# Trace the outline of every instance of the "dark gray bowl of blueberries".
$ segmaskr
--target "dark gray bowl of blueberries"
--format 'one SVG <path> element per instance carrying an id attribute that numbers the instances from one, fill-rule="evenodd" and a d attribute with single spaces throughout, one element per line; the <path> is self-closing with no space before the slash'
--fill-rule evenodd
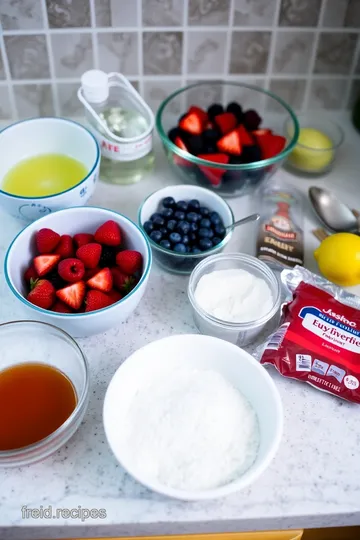
<path id="1" fill-rule="evenodd" d="M 197 186 L 185 185 L 166 186 L 156 191 L 146 198 L 139 210 L 138 219 L 139 224 L 146 234 L 152 249 L 154 258 L 160 266 L 170 272 L 182 274 L 190 274 L 195 266 L 206 257 L 222 251 L 228 243 L 233 231 L 234 217 L 231 208 L 223 198 L 208 189 Z"/>

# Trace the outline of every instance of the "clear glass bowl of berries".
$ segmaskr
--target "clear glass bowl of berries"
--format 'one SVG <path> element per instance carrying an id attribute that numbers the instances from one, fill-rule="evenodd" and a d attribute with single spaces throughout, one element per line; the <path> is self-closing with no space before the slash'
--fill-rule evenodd
<path id="1" fill-rule="evenodd" d="M 147 236 L 151 246 L 154 259 L 163 268 L 169 272 L 188 275 L 200 261 L 210 255 L 221 252 L 229 242 L 233 231 L 234 215 L 228 203 L 219 195 L 207 189 L 201 187 L 182 184 L 159 189 L 147 197 L 139 209 L 138 218 L 138 223 Z"/>
<path id="2" fill-rule="evenodd" d="M 165 153 L 171 167 L 184 183 L 196 184 L 215 191 L 224 197 L 234 197 L 251 193 L 275 173 L 295 147 L 299 136 L 299 125 L 295 114 L 285 102 L 274 94 L 261 88 L 242 83 L 214 81 L 195 83 L 178 90 L 165 99 L 159 108 L 156 117 L 156 126 L 162 142 Z M 285 125 L 292 129 L 285 129 Z"/>

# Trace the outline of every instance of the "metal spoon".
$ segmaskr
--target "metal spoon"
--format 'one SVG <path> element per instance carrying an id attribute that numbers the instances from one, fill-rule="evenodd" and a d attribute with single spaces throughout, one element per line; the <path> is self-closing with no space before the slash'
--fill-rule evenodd
<path id="1" fill-rule="evenodd" d="M 255 214 L 250 215 L 235 222 L 231 225 L 227 227 L 226 228 L 227 231 L 233 230 L 234 228 L 247 223 L 254 221 L 258 221 L 260 217 L 260 214 L 255 213 Z"/>
<path id="2" fill-rule="evenodd" d="M 335 232 L 352 232 L 360 235 L 360 222 L 349 207 L 343 203 L 331 192 L 321 188 L 315 187 L 311 187 L 309 190 L 309 197 L 315 211 L 320 219 L 327 228 Z"/>

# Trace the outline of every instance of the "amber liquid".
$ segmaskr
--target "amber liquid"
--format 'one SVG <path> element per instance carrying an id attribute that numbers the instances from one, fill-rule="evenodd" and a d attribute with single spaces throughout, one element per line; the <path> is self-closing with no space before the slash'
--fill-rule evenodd
<path id="1" fill-rule="evenodd" d="M 24 447 L 39 441 L 52 433 L 63 424 L 75 409 L 77 401 L 76 392 L 71 382 L 62 372 L 48 365 L 37 363 L 23 363 L 0 371 L 0 451 L 16 449 Z"/>

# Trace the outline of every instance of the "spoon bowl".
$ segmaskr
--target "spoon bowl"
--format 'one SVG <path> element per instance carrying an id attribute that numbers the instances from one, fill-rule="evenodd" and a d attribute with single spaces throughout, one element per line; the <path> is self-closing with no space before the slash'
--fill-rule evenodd
<path id="1" fill-rule="evenodd" d="M 309 198 L 316 213 L 319 218 L 326 227 L 334 232 L 347 232 L 360 233 L 360 224 L 358 219 L 350 208 L 341 201 L 331 192 L 319 187 L 311 187 L 309 190 Z"/>

